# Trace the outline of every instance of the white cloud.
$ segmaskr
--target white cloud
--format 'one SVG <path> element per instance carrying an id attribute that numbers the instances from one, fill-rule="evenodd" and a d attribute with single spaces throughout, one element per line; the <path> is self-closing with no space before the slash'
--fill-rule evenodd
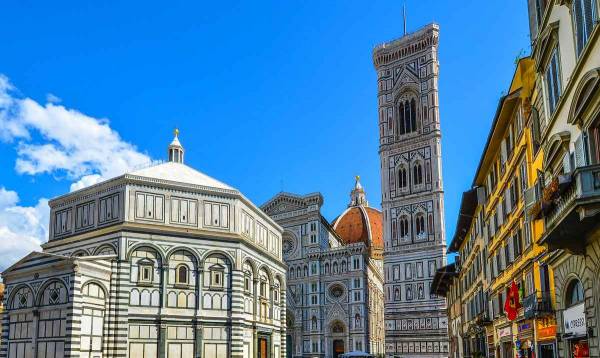
<path id="1" fill-rule="evenodd" d="M 48 236 L 49 208 L 47 199 L 40 199 L 36 205 L 31 207 L 21 206 L 17 205 L 20 200 L 16 192 L 0 187 L 0 270 L 3 270 L 27 254 L 32 251 L 41 251 L 40 244 L 45 241 Z"/>
<path id="2" fill-rule="evenodd" d="M 47 103 L 41 104 L 32 99 L 19 96 L 16 89 L 5 75 L 0 74 L 0 141 L 14 145 L 16 150 L 15 170 L 18 174 L 31 175 L 50 174 L 57 178 L 65 178 L 72 182 L 69 190 L 77 190 L 121 174 L 139 165 L 152 162 L 148 155 L 137 150 L 135 146 L 123 140 L 115 130 L 111 128 L 107 119 L 93 117 L 59 104 L 62 99 L 52 94 L 48 94 L 46 99 Z M 40 243 L 47 241 L 48 209 L 46 199 L 41 199 L 35 207 L 18 206 L 19 197 L 16 192 L 4 189 L 0 181 L 0 268 L 5 263 L 10 264 L 31 250 L 39 250 Z"/>
<path id="3" fill-rule="evenodd" d="M 51 93 L 48 93 L 46 96 L 46 101 L 50 103 L 54 103 L 56 104 L 62 102 L 62 99 L 59 97 Z"/>

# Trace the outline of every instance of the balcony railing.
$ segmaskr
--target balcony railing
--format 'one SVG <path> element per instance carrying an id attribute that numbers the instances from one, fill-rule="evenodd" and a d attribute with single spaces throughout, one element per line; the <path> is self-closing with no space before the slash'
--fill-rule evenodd
<path id="1" fill-rule="evenodd" d="M 543 201 L 547 207 L 544 211 L 544 217 L 546 230 L 541 242 L 548 245 L 549 250 L 564 249 L 576 254 L 583 254 L 585 250 L 585 235 L 597 224 L 598 218 L 593 217 L 600 212 L 600 164 L 576 168 L 570 178 L 563 176 L 555 179 L 550 186 L 545 189 Z"/>
<path id="2" fill-rule="evenodd" d="M 529 318 L 538 317 L 550 314 L 554 312 L 552 305 L 551 297 L 551 293 L 546 291 L 536 292 L 528 296 L 523 299 L 523 314 L 525 318 Z"/>

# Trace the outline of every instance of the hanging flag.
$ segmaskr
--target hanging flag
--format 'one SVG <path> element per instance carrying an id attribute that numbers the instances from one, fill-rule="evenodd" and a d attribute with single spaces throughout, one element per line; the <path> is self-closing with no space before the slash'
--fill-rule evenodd
<path id="1" fill-rule="evenodd" d="M 519 291 L 517 286 L 515 282 L 513 281 L 510 288 L 505 302 L 504 309 L 509 320 L 512 321 L 516 319 L 518 312 L 518 310 L 521 306 L 519 300 Z"/>

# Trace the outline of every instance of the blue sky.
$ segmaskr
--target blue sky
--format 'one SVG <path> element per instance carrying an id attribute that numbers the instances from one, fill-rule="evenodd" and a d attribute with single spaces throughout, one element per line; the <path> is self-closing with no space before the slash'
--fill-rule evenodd
<path id="1" fill-rule="evenodd" d="M 324 215 L 331 220 L 347 206 L 354 176 L 360 174 L 372 206 L 380 207 L 376 88 L 376 75 L 372 65 L 372 46 L 402 35 L 402 1 L 374 1 L 176 2 L 51 2 L 11 1 L 3 3 L 0 25 L 0 70 L 5 82 L 0 81 L 0 237 L 0 260 L 9 261 L 36 245 L 46 232 L 45 200 L 100 178 L 115 175 L 126 167 L 150 159 L 164 159 L 174 126 L 179 126 L 188 164 L 237 188 L 259 205 L 281 190 L 297 193 L 322 192 L 325 198 Z M 442 125 L 447 239 L 452 239 L 461 192 L 470 186 L 500 94 L 509 86 L 517 56 L 529 47 L 526 0 L 448 2 L 407 0 L 408 31 L 434 21 L 440 24 L 440 104 Z"/>

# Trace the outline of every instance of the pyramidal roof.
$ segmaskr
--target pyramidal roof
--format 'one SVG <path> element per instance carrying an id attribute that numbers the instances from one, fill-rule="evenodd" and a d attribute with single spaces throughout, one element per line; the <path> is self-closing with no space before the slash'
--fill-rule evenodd
<path id="1" fill-rule="evenodd" d="M 236 189 L 201 172 L 182 163 L 173 162 L 169 161 L 156 165 L 127 173 L 127 175 L 175 182 L 216 188 L 220 189 L 235 190 Z"/>

